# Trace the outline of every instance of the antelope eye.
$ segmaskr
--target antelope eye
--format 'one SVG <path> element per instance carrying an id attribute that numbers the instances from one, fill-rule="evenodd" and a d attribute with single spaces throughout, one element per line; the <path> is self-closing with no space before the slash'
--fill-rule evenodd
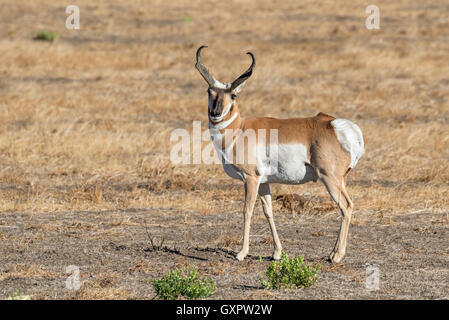
<path id="1" fill-rule="evenodd" d="M 236 99 L 236 94 L 231 94 L 231 99 L 234 100 Z"/>

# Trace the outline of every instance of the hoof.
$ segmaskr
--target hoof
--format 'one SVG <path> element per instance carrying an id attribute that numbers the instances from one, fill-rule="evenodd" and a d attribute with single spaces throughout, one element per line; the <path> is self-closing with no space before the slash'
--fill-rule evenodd
<path id="1" fill-rule="evenodd" d="M 281 251 L 276 252 L 278 251 L 275 252 L 273 253 L 272 258 L 273 260 L 278 261 L 280 260 L 281 256 Z"/>
<path id="2" fill-rule="evenodd" d="M 247 253 L 243 252 L 239 252 L 236 257 L 237 260 L 239 261 L 243 261 L 244 259 L 247 255 Z"/>
<path id="3" fill-rule="evenodd" d="M 332 252 L 329 257 L 329 260 L 333 263 L 338 263 L 342 261 L 344 257 L 344 254 L 341 254 L 337 252 Z"/>

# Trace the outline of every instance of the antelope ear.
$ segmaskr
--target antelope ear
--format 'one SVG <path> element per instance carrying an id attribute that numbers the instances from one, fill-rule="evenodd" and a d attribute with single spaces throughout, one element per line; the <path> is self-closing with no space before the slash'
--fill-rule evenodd
<path id="1" fill-rule="evenodd" d="M 243 88 L 246 82 L 247 81 L 244 81 L 234 88 L 233 88 L 231 92 L 236 95 L 240 93 L 240 92 Z"/>

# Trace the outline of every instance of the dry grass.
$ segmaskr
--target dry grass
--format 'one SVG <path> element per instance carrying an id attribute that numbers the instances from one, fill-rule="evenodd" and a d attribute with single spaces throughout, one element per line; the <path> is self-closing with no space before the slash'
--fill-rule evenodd
<path id="1" fill-rule="evenodd" d="M 77 1 L 81 11 L 81 30 L 65 30 L 65 8 L 53 0 L 19 1 L 3 1 L 0 13 L 0 180 L 0 215 L 23 213 L 38 215 L 44 212 L 81 211 L 99 212 L 109 210 L 164 208 L 183 212 L 195 211 L 208 216 L 223 212 L 240 213 L 243 187 L 226 177 L 220 165 L 175 165 L 170 162 L 170 132 L 176 128 L 192 129 L 192 121 L 201 119 L 204 130 L 207 124 L 205 83 L 193 67 L 195 50 L 199 45 L 209 44 L 204 60 L 217 78 L 227 82 L 244 70 L 249 62 L 244 54 L 249 49 L 257 55 L 257 68 L 239 99 L 241 114 L 280 117 L 311 116 L 321 111 L 354 120 L 362 128 L 366 142 L 366 154 L 349 177 L 349 189 L 356 206 L 356 223 L 363 223 L 375 217 L 387 222 L 397 216 L 421 211 L 444 212 L 449 210 L 449 121 L 448 6 L 440 3 L 428 6 L 420 1 L 377 1 L 381 11 L 381 29 L 373 32 L 364 28 L 366 2 L 356 1 L 337 4 L 333 1 L 255 1 L 235 2 L 212 1 L 205 7 L 201 1 L 95 1 Z M 274 195 L 305 195 L 276 205 L 277 212 L 286 213 L 305 210 L 313 215 L 325 214 L 336 209 L 319 183 L 302 186 L 272 186 Z M 105 288 L 94 282 L 90 291 L 82 293 L 78 298 L 118 298 L 127 296 L 126 290 Z M 33 37 L 41 29 L 57 31 L 62 36 L 54 43 L 34 41 Z M 224 246 L 234 245 L 238 240 L 224 234 L 218 241 Z M 150 268 L 143 263 L 132 266 L 135 270 Z M 131 223 L 118 217 L 116 224 Z"/>
<path id="2" fill-rule="evenodd" d="M 0 274 L 0 282 L 8 279 L 29 278 L 43 278 L 41 277 L 53 278 L 57 276 L 58 274 L 52 271 L 48 270 L 36 265 L 17 264 L 9 268 Z"/>

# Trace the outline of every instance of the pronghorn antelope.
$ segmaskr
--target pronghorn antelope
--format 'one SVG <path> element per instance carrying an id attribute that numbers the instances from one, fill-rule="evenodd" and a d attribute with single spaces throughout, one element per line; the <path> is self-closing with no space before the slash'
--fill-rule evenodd
<path id="1" fill-rule="evenodd" d="M 360 127 L 348 120 L 335 118 L 320 112 L 315 117 L 305 118 L 279 119 L 263 117 L 241 118 L 236 98 L 248 78 L 252 75 L 255 65 L 254 53 L 248 52 L 252 59 L 252 64 L 241 76 L 231 83 L 223 83 L 215 79 L 203 64 L 201 58 L 201 50 L 207 46 L 201 46 L 196 53 L 196 67 L 208 84 L 208 108 L 209 126 L 217 153 L 223 155 L 222 160 L 225 172 L 232 178 L 244 181 L 245 191 L 243 244 L 241 251 L 237 254 L 237 259 L 241 261 L 247 256 L 249 249 L 249 236 L 251 219 L 257 195 L 261 198 L 264 213 L 269 223 L 274 243 L 273 259 L 280 259 L 282 249 L 273 218 L 269 183 L 298 184 L 320 180 L 340 209 L 342 220 L 338 237 L 334 248 L 330 255 L 330 260 L 335 263 L 341 262 L 345 254 L 347 235 L 353 209 L 353 203 L 346 190 L 346 177 L 364 153 L 364 141 Z M 251 130 L 258 135 L 261 130 L 278 133 L 276 145 L 270 145 L 270 152 L 260 152 L 259 141 L 266 141 L 257 137 L 256 143 L 245 142 L 245 133 Z M 226 160 L 236 153 L 236 145 L 242 146 L 249 155 L 240 163 L 232 163 Z M 226 136 L 225 130 L 234 132 L 230 144 L 222 141 Z M 250 154 L 255 158 L 255 162 L 249 162 Z"/>

